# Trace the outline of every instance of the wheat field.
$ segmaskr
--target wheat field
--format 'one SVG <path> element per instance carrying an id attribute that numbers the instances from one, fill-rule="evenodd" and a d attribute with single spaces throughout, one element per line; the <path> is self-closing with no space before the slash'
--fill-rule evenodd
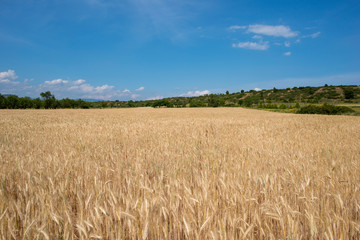
<path id="1" fill-rule="evenodd" d="M 348 116 L 329 116 L 285 114 L 237 108 L 164 109 L 139 108 L 131 109 L 63 110 L 0 110 L 0 239 L 360 239 L 360 118 Z"/>

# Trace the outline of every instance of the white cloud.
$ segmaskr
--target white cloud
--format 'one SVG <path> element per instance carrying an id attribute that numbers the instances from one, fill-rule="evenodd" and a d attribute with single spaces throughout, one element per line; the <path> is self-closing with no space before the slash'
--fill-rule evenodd
<path id="1" fill-rule="evenodd" d="M 12 82 L 8 79 L 0 79 L 0 83 L 9 83 Z"/>
<path id="2" fill-rule="evenodd" d="M 127 89 L 123 90 L 117 89 L 113 86 L 106 84 L 97 86 L 89 83 L 85 79 L 71 80 L 65 80 L 60 78 L 43 82 L 42 84 L 30 84 L 34 79 L 24 79 L 24 81 L 14 81 L 19 78 L 12 69 L 5 72 L 0 72 L 0 88 L 2 94 L 15 94 L 21 96 L 25 96 L 38 97 L 41 92 L 50 91 L 59 99 L 67 97 L 72 98 L 88 98 L 108 100 L 109 99 L 120 99 L 125 100 L 139 98 L 141 94 L 133 94 Z M 144 88 L 142 86 L 138 89 Z"/>
<path id="3" fill-rule="evenodd" d="M 129 98 L 135 96 L 131 96 L 131 92 L 127 89 L 122 91 L 117 89 L 113 86 L 106 84 L 98 86 L 94 86 L 88 83 L 84 79 L 80 79 L 73 81 L 60 79 L 56 79 L 51 81 L 46 81 L 38 87 L 38 91 L 45 91 L 49 90 L 58 98 L 68 97 L 75 98 L 85 98 L 104 99 L 104 100 L 108 99 Z"/>
<path id="4" fill-rule="evenodd" d="M 234 43 L 233 42 L 232 47 L 237 48 L 242 48 L 254 50 L 266 50 L 270 47 L 269 46 L 268 42 L 257 43 L 255 42 L 240 42 L 236 44 Z"/>
<path id="5" fill-rule="evenodd" d="M 152 97 L 145 99 L 148 100 L 157 100 L 165 98 L 162 96 L 154 96 L 156 97 Z"/>
<path id="6" fill-rule="evenodd" d="M 292 54 L 289 50 L 289 52 L 285 52 L 284 55 L 286 56 L 290 56 Z"/>
<path id="7" fill-rule="evenodd" d="M 74 84 L 79 85 L 85 83 L 86 81 L 82 79 L 77 79 L 79 80 L 74 81 Z"/>
<path id="8" fill-rule="evenodd" d="M 58 79 L 54 79 L 56 80 L 49 81 L 45 81 L 44 84 L 52 85 L 63 84 L 61 83 L 65 84 L 69 82 L 68 80 Z"/>
<path id="9" fill-rule="evenodd" d="M 268 45 L 276 45 L 285 47 L 290 48 L 292 43 L 296 44 L 300 43 L 302 38 L 317 38 L 322 32 L 316 32 L 312 34 L 306 35 L 301 35 L 300 32 L 292 30 L 289 26 L 283 25 L 276 25 L 254 24 L 250 24 L 246 26 L 233 25 L 227 28 L 234 31 L 240 29 L 246 29 L 242 33 L 252 34 L 251 39 L 258 39 L 258 41 L 250 40 L 250 35 L 248 41 L 243 41 L 238 43 L 234 43 L 231 45 L 235 48 L 243 48 L 257 50 L 267 50 L 270 46 Z M 298 37 L 294 42 L 287 41 L 283 42 L 279 42 L 279 39 L 282 38 L 289 39 L 294 37 Z"/>
<path id="10" fill-rule="evenodd" d="M 279 37 L 283 37 L 287 38 L 294 37 L 298 35 L 298 33 L 291 30 L 290 27 L 282 25 L 278 25 L 272 26 L 274 25 L 270 25 L 252 24 L 254 25 L 249 25 L 247 32 L 269 36 Z"/>
<path id="11" fill-rule="evenodd" d="M 188 97 L 195 96 L 199 96 L 208 94 L 212 93 L 208 90 L 205 90 L 201 91 L 195 90 L 197 91 L 189 91 L 185 93 L 179 95 L 179 96 Z"/>
<path id="12" fill-rule="evenodd" d="M 138 88 L 134 91 L 142 91 L 146 88 L 142 86 Z"/>
<path id="13" fill-rule="evenodd" d="M 15 72 L 14 70 L 10 70 L 10 69 L 6 72 L 0 72 L 0 83 L 6 84 L 13 83 L 11 84 L 15 84 L 20 83 L 15 81 L 18 77 Z"/>
<path id="14" fill-rule="evenodd" d="M 115 86 L 110 86 L 106 84 L 101 86 L 95 87 L 95 92 L 101 93 L 108 90 L 112 90 L 114 87 Z"/>
<path id="15" fill-rule="evenodd" d="M 78 89 L 83 93 L 90 93 L 94 91 L 94 87 L 88 84 L 84 84 L 86 83 L 79 85 Z"/>
<path id="16" fill-rule="evenodd" d="M 263 89 L 259 88 L 254 88 L 255 91 L 261 91 Z"/>

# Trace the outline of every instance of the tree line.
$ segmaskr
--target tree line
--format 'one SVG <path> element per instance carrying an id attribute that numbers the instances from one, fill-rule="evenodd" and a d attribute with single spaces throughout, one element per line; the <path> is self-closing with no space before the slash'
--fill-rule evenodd
<path id="1" fill-rule="evenodd" d="M 33 99 L 29 97 L 19 97 L 15 95 L 11 95 L 5 96 L 0 94 L 0 109 L 26 109 L 30 108 L 37 109 L 46 109 L 69 108 L 89 108 L 90 106 L 89 102 L 84 101 L 80 99 L 76 100 L 67 98 L 59 100 L 55 98 L 55 96 L 49 91 L 40 93 L 40 97 Z"/>
<path id="2" fill-rule="evenodd" d="M 287 109 L 300 108 L 299 102 L 303 106 L 307 104 L 317 104 L 330 103 L 334 104 L 345 103 L 357 103 L 360 99 L 360 87 L 355 85 L 339 86 L 326 86 L 316 87 L 297 87 L 282 89 L 275 88 L 266 90 L 254 90 L 231 93 L 227 91 L 223 93 L 191 97 L 174 97 L 157 100 L 123 101 L 116 100 L 114 101 L 104 101 L 90 102 L 79 99 L 77 100 L 67 98 L 59 100 L 49 91 L 41 93 L 39 98 L 32 99 L 29 97 L 19 97 L 15 95 L 4 96 L 0 94 L 0 108 L 17 109 L 33 108 L 36 109 L 77 108 L 121 108 L 144 107 L 174 107 L 178 108 L 187 107 L 241 107 L 265 109 L 278 109 L 283 110 Z"/>

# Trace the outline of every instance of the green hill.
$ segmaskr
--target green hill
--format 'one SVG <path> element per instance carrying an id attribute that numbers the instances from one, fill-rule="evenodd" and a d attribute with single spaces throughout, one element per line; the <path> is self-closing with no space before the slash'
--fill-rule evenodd
<path id="1" fill-rule="evenodd" d="M 269 109 L 273 111 L 292 112 L 292 109 L 299 109 L 310 104 L 319 105 L 324 103 L 334 105 L 348 105 L 360 114 L 360 86 L 354 85 L 350 85 L 330 86 L 326 85 L 319 87 L 298 87 L 282 89 L 274 89 L 256 91 L 254 90 L 231 93 L 227 92 L 222 94 L 212 94 L 195 97 L 174 97 L 157 100 L 131 101 L 106 101 L 92 102 L 81 100 L 76 100 L 66 99 L 58 100 L 49 92 L 51 98 L 47 99 L 43 98 L 31 99 L 27 97 L 19 98 L 15 95 L 7 96 L 0 95 L 0 108 L 105 108 L 109 107 L 114 108 L 143 107 L 175 107 L 179 108 L 184 107 L 244 107 L 264 109 Z"/>
<path id="2" fill-rule="evenodd" d="M 274 89 L 255 91 L 255 90 L 235 92 L 236 93 L 212 94 L 195 97 L 174 97 L 157 100 L 135 101 L 107 101 L 106 104 L 109 107 L 139 107 L 150 106 L 159 107 L 163 106 L 180 107 L 236 107 L 240 106 L 247 107 L 273 108 L 276 104 L 278 109 L 283 103 L 287 108 L 298 103 L 301 105 L 310 104 L 319 104 L 323 103 L 336 104 L 360 104 L 360 86 L 353 85 L 341 86 L 328 86 L 326 85 L 321 87 L 298 87 L 282 89 L 272 88 Z M 99 105 L 105 103 L 96 103 Z"/>

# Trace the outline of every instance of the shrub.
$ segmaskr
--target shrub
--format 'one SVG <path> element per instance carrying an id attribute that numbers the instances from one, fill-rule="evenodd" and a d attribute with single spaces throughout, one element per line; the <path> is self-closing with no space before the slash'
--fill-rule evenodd
<path id="1" fill-rule="evenodd" d="M 173 107 L 173 104 L 167 100 L 162 99 L 162 100 L 155 101 L 152 105 L 152 107 Z"/>
<path id="2" fill-rule="evenodd" d="M 297 113 L 302 114 L 317 114 L 336 115 L 346 113 L 354 112 L 354 110 L 348 107 L 342 106 L 336 106 L 329 104 L 326 103 L 321 106 L 312 105 L 308 105 L 300 108 L 297 112 Z"/>
<path id="3" fill-rule="evenodd" d="M 355 95 L 353 90 L 351 89 L 345 89 L 344 93 L 345 97 L 345 99 L 354 99 L 354 97 Z"/>
<path id="4" fill-rule="evenodd" d="M 286 109 L 288 107 L 284 104 L 281 104 L 279 107 L 279 109 Z"/>

